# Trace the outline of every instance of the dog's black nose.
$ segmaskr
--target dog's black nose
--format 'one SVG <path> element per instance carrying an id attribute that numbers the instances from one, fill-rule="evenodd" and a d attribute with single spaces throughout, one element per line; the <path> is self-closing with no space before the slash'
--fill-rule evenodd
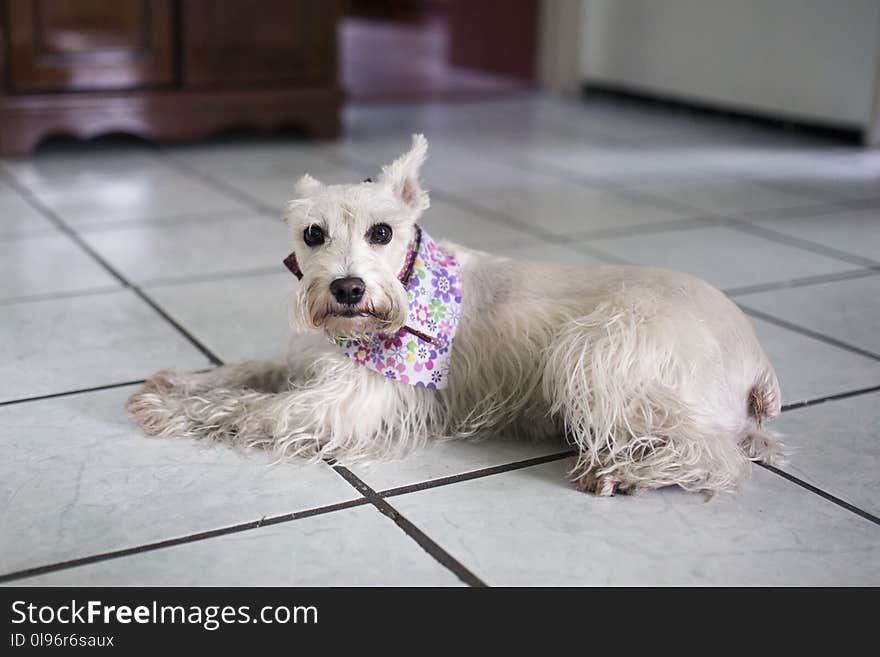
<path id="1" fill-rule="evenodd" d="M 330 290 L 337 302 L 346 305 L 355 305 L 362 299 L 365 291 L 365 283 L 360 277 L 346 277 L 334 280 L 330 285 Z"/>

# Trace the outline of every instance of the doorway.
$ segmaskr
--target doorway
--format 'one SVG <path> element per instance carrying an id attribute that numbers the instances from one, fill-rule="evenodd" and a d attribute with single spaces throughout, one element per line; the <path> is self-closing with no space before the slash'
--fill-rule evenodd
<path id="1" fill-rule="evenodd" d="M 497 0 L 347 0 L 339 34 L 341 46 L 341 82 L 350 99 L 357 102 L 390 102 L 504 96 L 530 89 L 534 85 L 538 24 L 537 0 L 519 0 L 512 2 Z"/>

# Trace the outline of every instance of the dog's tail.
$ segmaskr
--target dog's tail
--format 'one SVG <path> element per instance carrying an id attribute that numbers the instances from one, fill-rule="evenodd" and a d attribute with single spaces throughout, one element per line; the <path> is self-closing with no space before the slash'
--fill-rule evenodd
<path id="1" fill-rule="evenodd" d="M 781 394 L 778 379 L 772 367 L 768 363 L 750 390 L 747 401 L 747 412 L 752 425 L 741 445 L 745 454 L 749 459 L 773 465 L 781 465 L 785 463 L 786 457 L 785 449 L 779 438 L 779 434 L 768 430 L 764 428 L 764 422 L 778 416 L 781 411 Z"/>

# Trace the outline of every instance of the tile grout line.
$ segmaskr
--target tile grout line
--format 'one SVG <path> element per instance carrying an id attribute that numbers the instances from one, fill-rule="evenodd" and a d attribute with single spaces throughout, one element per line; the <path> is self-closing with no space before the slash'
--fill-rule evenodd
<path id="1" fill-rule="evenodd" d="M 17 297 L 10 297 L 0 298 L 0 306 L 5 306 L 56 300 L 77 298 L 122 292 L 126 290 L 124 286 L 118 284 L 113 287 L 109 286 L 76 290 L 63 291 L 25 295 Z"/>
<path id="2" fill-rule="evenodd" d="M 869 196 L 861 198 L 847 199 L 842 198 L 832 199 L 826 199 L 825 203 L 774 208 L 762 210 L 754 210 L 743 212 L 739 217 L 752 223 L 753 222 L 776 221 L 790 219 L 823 217 L 831 214 L 835 214 L 848 210 L 860 211 L 872 209 L 880 205 L 880 196 Z"/>
<path id="3" fill-rule="evenodd" d="M 269 204 L 229 183 L 211 174 L 205 172 L 197 167 L 170 154 L 163 147 L 157 147 L 162 161 L 170 165 L 189 178 L 198 181 L 209 186 L 228 197 L 241 203 L 262 215 L 280 218 L 281 214 L 281 209 Z M 291 180 L 291 189 L 294 184 Z"/>
<path id="4" fill-rule="evenodd" d="M 774 474 L 834 504 L 866 520 L 875 524 L 880 525 L 880 518 L 826 491 L 803 480 L 798 477 L 767 463 L 756 462 L 757 465 Z"/>
<path id="5" fill-rule="evenodd" d="M 506 213 L 483 207 L 466 198 L 439 188 L 430 186 L 429 194 L 436 197 L 440 200 L 456 205 L 461 208 L 475 213 L 498 224 L 516 228 L 531 236 L 545 239 L 554 235 L 526 222 L 520 221 Z M 371 170 L 376 166 L 363 159 L 347 154 L 335 152 L 327 158 L 334 163 L 342 166 L 355 167 Z"/>
<path id="6" fill-rule="evenodd" d="M 646 232 L 659 233 L 698 228 L 701 222 L 712 225 L 713 220 L 732 229 L 755 234 L 768 240 L 865 267 L 878 267 L 880 263 L 843 251 L 810 242 L 786 236 L 759 226 L 750 231 L 752 224 L 745 220 L 718 214 L 708 213 L 694 206 L 673 201 L 667 198 L 617 185 L 612 179 L 589 178 L 580 174 L 519 157 L 512 160 L 515 167 L 528 171 L 534 171 L 561 180 L 663 208 L 690 213 L 695 215 L 664 223 L 662 227 L 657 225 L 631 226 L 632 232 L 621 229 L 619 234 L 609 235 L 615 237 L 641 234 Z M 554 244 L 567 244 L 572 236 L 562 236 L 539 229 L 506 213 L 493 210 L 442 189 L 434 189 L 431 193 L 446 201 L 491 220 L 498 222 Z M 204 182 L 263 213 L 269 213 L 273 210 L 257 198 L 163 152 L 164 157 L 187 175 Z M 320 155 L 326 160 L 340 165 L 372 168 L 373 165 L 358 157 L 336 151 Z M 628 264 L 625 260 L 589 245 L 578 244 L 570 246 L 611 264 Z M 844 209 L 852 205 L 871 207 L 870 200 L 846 201 L 829 200 L 824 206 Z M 593 236 L 592 231 L 574 238 L 579 240 L 602 239 L 601 234 Z M 815 211 L 816 206 L 798 206 L 805 212 Z"/>
<path id="7" fill-rule="evenodd" d="M 690 204 L 681 203 L 665 197 L 638 189 L 639 187 L 604 176 L 591 176 L 573 171 L 561 166 L 555 166 L 539 160 L 533 160 L 512 150 L 516 155 L 513 165 L 525 170 L 531 170 L 592 188 L 596 188 L 626 198 L 640 199 L 644 202 L 681 211 L 687 211 L 699 209 Z M 782 212 L 791 217 L 807 216 L 814 215 L 817 211 L 827 213 L 849 209 L 868 209 L 880 204 L 880 197 L 870 197 L 852 199 L 821 192 L 813 195 L 801 190 L 795 191 L 774 187 L 766 181 L 743 174 L 737 174 L 729 179 L 792 193 L 797 193 L 816 202 L 809 205 L 792 206 L 763 211 L 747 212 L 742 216 L 758 219 L 765 213 Z M 726 178 L 722 175 L 709 178 L 717 180 Z"/>
<path id="8" fill-rule="evenodd" d="M 525 222 L 520 222 L 506 213 L 499 212 L 476 204 L 465 198 L 434 187 L 430 193 L 439 199 L 474 213 L 496 223 L 519 230 L 526 234 L 553 244 L 567 244 L 567 236 L 559 235 L 538 229 L 534 226 Z M 269 207 L 257 198 L 209 174 L 204 173 L 196 167 L 166 155 L 169 160 L 179 167 L 183 174 L 210 185 L 216 189 L 265 213 L 269 213 Z M 352 156 L 338 153 L 325 153 L 320 156 L 328 162 L 347 167 L 374 168 L 363 160 Z M 593 256 L 606 262 L 621 264 L 627 263 L 616 257 L 583 244 L 585 249 L 590 248 Z M 694 221 L 699 218 L 689 218 Z"/>
<path id="9" fill-rule="evenodd" d="M 775 291 L 820 285 L 828 283 L 860 279 L 880 275 L 880 266 L 876 267 L 867 267 L 836 273 L 802 277 L 781 281 L 724 289 L 723 293 L 728 296 L 744 296 L 771 291 Z"/>
<path id="10" fill-rule="evenodd" d="M 29 568 L 0 575 L 0 583 L 77 567 L 94 563 L 209 539 L 302 519 L 330 513 L 368 504 L 368 500 L 363 497 L 343 502 L 286 514 L 264 517 L 259 520 L 236 524 L 127 548 L 100 553 L 46 565 Z"/>
<path id="11" fill-rule="evenodd" d="M 703 214 L 678 219 L 666 220 L 644 224 L 634 224 L 615 227 L 583 230 L 557 236 L 561 240 L 567 242 L 573 240 L 579 241 L 613 239 L 676 232 L 680 232 L 716 226 L 720 223 L 717 215 Z"/>
<path id="12" fill-rule="evenodd" d="M 240 270 L 231 270 L 188 275 L 177 277 L 157 278 L 149 279 L 127 286 L 106 287 L 31 295 L 19 297 L 0 298 L 0 306 L 21 304 L 60 299 L 69 299 L 113 293 L 135 288 L 160 287 L 183 285 L 194 283 L 239 280 L 284 273 L 281 267 L 260 267 Z"/>
<path id="13" fill-rule="evenodd" d="M 0 582 L 74 567 L 90 563 L 179 544 L 198 541 L 218 535 L 250 530 L 269 524 L 280 523 L 369 503 L 368 498 L 363 496 L 356 500 L 306 511 L 293 513 L 208 531 L 135 547 L 37 567 L 0 576 Z M 574 455 L 573 450 L 543 456 L 480 469 L 469 472 L 379 491 L 374 494 L 381 498 L 397 496 L 517 470 L 555 461 Z M 794 476 L 762 463 L 756 463 L 770 471 L 863 517 L 869 513 Z M 880 391 L 880 385 L 785 405 L 782 409 L 782 413 L 827 402 Z M 360 479 L 351 474 L 362 486 L 367 487 Z"/>
<path id="14" fill-rule="evenodd" d="M 868 512 L 818 487 L 813 485 L 790 473 L 766 463 L 755 461 L 756 465 L 805 489 L 842 508 L 880 526 L 880 519 Z M 784 413 L 810 407 L 832 401 L 840 400 L 876 392 L 880 392 L 880 385 L 869 387 L 808 400 L 783 405 L 780 412 Z"/>
<path id="15" fill-rule="evenodd" d="M 647 224 L 630 227 L 632 232 L 621 229 L 619 233 L 603 236 L 599 230 L 582 233 L 577 239 L 587 240 L 636 235 L 644 233 L 654 234 L 699 228 L 702 221 L 711 226 L 715 221 L 723 226 L 742 232 L 750 232 L 764 239 L 864 267 L 878 267 L 880 263 L 854 254 L 772 231 L 741 218 L 706 212 L 694 206 L 677 202 L 651 193 L 628 188 L 615 183 L 612 179 L 592 178 L 539 162 L 535 162 L 519 156 L 513 160 L 513 166 L 528 171 L 534 171 L 557 179 L 595 189 L 626 199 L 634 200 L 657 207 L 683 212 L 693 213 L 693 216 L 664 222 L 664 226 Z M 454 194 L 440 190 L 441 198 L 484 216 L 503 220 L 506 225 L 521 229 L 528 228 L 527 232 L 537 237 L 557 244 L 566 242 L 566 236 L 557 236 L 552 233 L 532 230 L 532 226 L 505 213 L 486 208 Z M 819 205 L 831 213 L 837 209 L 844 210 L 850 207 L 865 208 L 880 203 L 880 199 L 864 199 L 856 201 L 844 201 L 828 199 L 826 203 Z M 624 260 L 593 247 L 595 252 L 584 251 L 607 262 L 618 264 L 627 264 Z M 336 157 L 339 162 L 365 166 L 364 160 L 340 152 Z M 787 209 L 802 211 L 794 213 L 794 218 L 803 214 L 808 216 L 816 211 L 816 204 Z M 570 247 L 575 248 L 587 245 L 577 244 Z"/>
<path id="16" fill-rule="evenodd" d="M 694 220 L 704 219 L 708 225 L 712 225 L 709 220 L 714 219 L 716 225 L 743 232 L 777 243 L 783 244 L 822 256 L 865 267 L 877 267 L 880 262 L 838 249 L 804 239 L 790 236 L 774 231 L 747 219 L 723 213 L 711 213 L 703 217 L 695 217 Z M 699 210 L 694 206 L 680 203 L 646 192 L 639 192 L 632 198 L 661 207 L 678 208 L 681 212 L 686 209 Z M 814 215 L 817 205 L 786 208 L 792 218 Z M 830 201 L 822 205 L 829 213 L 849 208 L 850 204 Z M 667 229 L 658 232 L 670 232 L 675 229 Z"/>
<path id="17" fill-rule="evenodd" d="M 781 412 L 786 412 L 814 406 L 828 402 L 841 400 L 873 393 L 880 392 L 880 385 L 876 385 L 829 395 L 821 397 L 784 404 L 781 409 Z"/>
<path id="18" fill-rule="evenodd" d="M 531 160 L 518 154 L 512 161 L 514 167 L 529 171 L 533 171 L 592 189 L 597 189 L 613 195 L 676 211 L 702 213 L 706 215 L 705 211 L 686 203 L 681 203 L 652 193 L 639 190 L 605 177 L 591 177 L 538 161 Z M 880 204 L 880 198 L 851 199 L 828 198 L 811 205 L 794 206 L 777 210 L 789 212 L 790 218 L 813 215 L 817 210 L 829 213 L 850 208 L 861 209 L 868 209 Z M 877 266 L 879 263 L 845 251 L 834 249 L 806 240 L 785 242 L 768 234 L 761 234 L 765 239 L 784 243 L 825 256 L 864 266 Z M 745 223 L 751 227 L 752 223 L 744 219 L 718 214 L 713 216 L 740 224 Z M 772 231 L 767 231 L 785 238 L 789 237 Z M 729 227 L 736 229 L 735 224 Z"/>
<path id="19" fill-rule="evenodd" d="M 769 179 L 751 177 L 743 179 L 757 186 L 773 191 L 799 195 L 821 202 L 829 204 L 848 200 L 844 197 L 833 194 L 812 188 L 808 185 L 803 185 L 796 183 L 785 183 L 775 179 Z"/>
<path id="20" fill-rule="evenodd" d="M 44 228 L 38 228 L 31 231 L 21 232 L 13 232 L 0 234 L 0 245 L 9 244 L 19 244 L 28 240 L 45 238 L 58 237 L 59 233 L 58 229 L 55 225 L 51 225 Z"/>
<path id="21" fill-rule="evenodd" d="M 38 401 L 58 398 L 93 392 L 115 389 L 132 385 L 143 384 L 146 379 L 140 379 L 125 382 L 108 384 L 97 386 L 35 396 L 2 401 L 0 401 L 0 407 Z"/>
<path id="22" fill-rule="evenodd" d="M 394 522 L 401 530 L 421 547 L 428 554 L 458 577 L 462 582 L 472 587 L 487 587 L 486 583 L 478 577 L 404 516 L 367 484 L 346 467 L 334 464 L 333 469 L 352 486 L 380 512 Z"/>
<path id="23" fill-rule="evenodd" d="M 172 215 L 159 215 L 143 219 L 112 221 L 83 225 L 78 228 L 80 232 L 91 235 L 98 235 L 128 230 L 166 230 L 184 226 L 196 226 L 218 221 L 255 222 L 265 221 L 265 215 L 255 213 L 250 207 L 239 211 L 225 211 Z"/>
<path id="24" fill-rule="evenodd" d="M 125 288 L 129 289 L 143 301 L 147 304 L 208 359 L 214 365 L 222 364 L 219 358 L 209 349 L 185 329 L 139 287 L 131 282 L 124 276 L 94 249 L 72 228 L 53 211 L 44 205 L 36 196 L 9 173 L 5 171 L 5 177 L 9 186 L 13 189 L 32 207 L 39 212 L 72 240 L 98 264 L 102 267 Z"/>
<path id="25" fill-rule="evenodd" d="M 132 286 L 132 290 L 160 316 L 193 346 L 203 354 L 213 365 L 218 366 L 223 365 L 223 361 L 209 348 L 185 328 L 155 301 L 137 286 Z"/>
<path id="26" fill-rule="evenodd" d="M 743 312 L 759 319 L 786 329 L 850 352 L 873 360 L 880 361 L 880 355 L 872 351 L 859 347 L 805 327 L 800 326 L 770 314 L 763 312 L 742 304 L 737 304 Z"/>
<path id="27" fill-rule="evenodd" d="M 798 288 L 870 277 L 880 275 L 880 266 L 872 266 L 835 273 L 801 277 L 785 280 L 725 289 L 721 290 L 727 296 L 744 296 L 758 293 Z M 174 286 L 205 282 L 231 281 L 283 273 L 279 268 L 266 266 L 239 270 L 228 270 L 176 277 L 156 278 L 141 281 L 136 285 L 141 288 Z M 68 299 L 120 292 L 128 287 L 118 286 L 29 295 L 20 297 L 0 298 L 0 306 L 11 305 L 59 299 Z M 610 263 L 629 265 L 631 262 L 607 253 L 588 244 L 567 242 L 563 241 L 555 242 L 546 241 L 548 245 L 565 246 L 573 251 L 596 257 Z M 510 247 L 519 243 L 512 243 L 503 245 Z"/>
<path id="28" fill-rule="evenodd" d="M 775 243 L 782 244 L 811 253 L 844 262 L 868 268 L 880 266 L 880 261 L 875 260 L 854 254 L 805 239 L 785 234 L 746 220 L 728 216 L 723 217 L 726 221 L 725 226 L 736 231 L 753 235 Z"/>
<path id="29" fill-rule="evenodd" d="M 572 245 L 570 236 L 557 234 L 520 220 L 507 213 L 483 206 L 469 199 L 439 188 L 432 188 L 429 193 L 442 201 L 449 203 L 500 225 L 517 230 L 552 245 L 567 246 L 576 252 L 585 253 L 610 264 L 630 264 L 625 260 L 580 241 Z M 332 159 L 335 163 L 345 166 L 369 167 L 365 161 L 353 156 L 337 153 Z M 651 232 L 665 232 L 665 230 L 681 230 L 679 226 L 665 227 Z M 631 230 L 648 230 L 648 225 L 627 227 Z M 681 218 L 675 221 L 699 221 L 700 217 Z M 574 239 L 581 240 L 590 239 L 590 235 L 580 234 Z"/>
<path id="30" fill-rule="evenodd" d="M 573 449 L 561 452 L 479 469 L 445 477 L 421 481 L 416 483 L 377 491 L 377 495 L 383 498 L 392 497 L 435 488 L 526 468 L 556 461 L 577 455 Z"/>
<path id="31" fill-rule="evenodd" d="M 175 215 L 157 215 L 148 217 L 86 224 L 78 227 L 78 231 L 89 235 L 128 230 L 159 230 L 177 227 L 183 225 L 196 225 L 218 220 L 237 220 L 242 222 L 255 221 L 265 221 L 268 216 L 264 213 L 255 213 L 252 208 L 240 211 L 228 210 L 223 211 L 200 213 L 190 213 Z M 47 228 L 28 232 L 0 234 L 0 244 L 18 243 L 51 236 L 57 236 L 60 229 L 56 224 Z"/>
<path id="32" fill-rule="evenodd" d="M 161 287 L 197 283 L 236 280 L 281 274 L 289 274 L 280 266 L 267 266 L 238 270 L 231 270 L 177 277 L 156 278 L 144 280 L 139 284 L 144 287 Z"/>

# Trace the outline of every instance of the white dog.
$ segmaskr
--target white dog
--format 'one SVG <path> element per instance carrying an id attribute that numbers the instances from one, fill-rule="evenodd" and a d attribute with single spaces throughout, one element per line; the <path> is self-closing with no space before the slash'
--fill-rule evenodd
<path id="1" fill-rule="evenodd" d="M 301 280 L 291 303 L 291 322 L 298 330 L 286 359 L 227 366 L 202 374 L 157 373 L 130 399 L 128 408 L 150 435 L 203 437 L 272 448 L 282 455 L 346 461 L 397 457 L 433 438 L 515 433 L 529 439 L 564 435 L 579 453 L 571 475 L 579 487 L 603 495 L 674 485 L 711 492 L 733 488 L 749 472 L 750 460 L 774 461 L 782 455 L 779 443 L 761 424 L 780 412 L 779 383 L 747 317 L 719 291 L 690 275 L 637 267 L 572 268 L 523 262 L 433 240 L 416 223 L 430 203 L 418 177 L 428 147 L 423 135 L 415 135 L 411 150 L 382 171 L 379 181 L 327 186 L 306 174 L 296 185 L 297 198 L 285 207 L 295 252 L 284 262 Z"/>

